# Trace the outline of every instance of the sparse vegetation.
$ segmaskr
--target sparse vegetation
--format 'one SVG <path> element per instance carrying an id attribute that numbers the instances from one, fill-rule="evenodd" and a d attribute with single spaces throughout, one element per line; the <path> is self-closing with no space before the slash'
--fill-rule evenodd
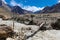
<path id="1" fill-rule="evenodd" d="M 14 32 L 12 28 L 4 24 L 3 24 L 1 25 L 0 26 L 0 40 L 6 40 L 6 38 L 11 37 L 15 36 L 14 35 Z"/>
<path id="2" fill-rule="evenodd" d="M 51 24 L 52 28 L 58 30 L 60 30 L 60 19 L 56 19 L 58 20 L 56 22 Z"/>

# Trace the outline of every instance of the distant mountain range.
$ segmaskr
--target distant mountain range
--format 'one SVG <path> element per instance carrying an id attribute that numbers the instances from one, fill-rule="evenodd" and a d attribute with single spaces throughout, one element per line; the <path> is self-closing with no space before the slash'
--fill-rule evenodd
<path id="1" fill-rule="evenodd" d="M 13 13 L 20 14 L 28 14 L 29 13 L 30 14 L 34 12 L 30 11 L 20 8 L 22 7 L 16 6 L 11 6 L 7 4 L 6 5 L 3 1 L 2 3 L 2 0 L 0 0 L 0 9 L 2 7 L 8 11 Z"/>
<path id="2" fill-rule="evenodd" d="M 47 6 L 42 10 L 41 10 L 34 12 L 35 13 L 34 14 L 38 13 L 36 14 L 41 13 L 60 13 L 60 3 L 58 3 L 54 5 L 50 7 L 51 6 Z M 24 14 L 29 13 L 33 13 L 33 12 L 29 11 L 26 10 L 21 8 L 22 7 L 16 6 L 14 6 L 12 10 L 14 12 L 21 14 L 21 13 Z"/>
<path id="3" fill-rule="evenodd" d="M 33 14 L 44 13 L 59 13 L 60 11 L 60 3 L 58 3 L 50 7 L 51 6 L 47 6 L 42 10 L 41 10 L 34 12 L 23 9 L 21 7 L 17 6 L 11 6 L 7 4 L 4 4 L 4 2 L 0 1 L 0 8 L 2 6 L 9 11 L 13 13 L 20 14 L 31 14 L 35 13 Z"/>
<path id="4" fill-rule="evenodd" d="M 51 6 L 47 6 L 42 10 L 40 10 L 34 13 L 60 13 L 60 3 L 59 3 L 57 4 L 56 4 L 50 7 Z"/>
<path id="5" fill-rule="evenodd" d="M 22 14 L 26 14 L 31 13 L 29 14 L 33 13 L 33 12 L 25 10 L 18 6 L 13 6 L 11 11 L 15 13 Z"/>

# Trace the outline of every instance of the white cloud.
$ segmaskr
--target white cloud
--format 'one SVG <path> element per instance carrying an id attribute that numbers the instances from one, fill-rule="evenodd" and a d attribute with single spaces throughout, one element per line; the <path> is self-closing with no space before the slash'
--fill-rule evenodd
<path id="1" fill-rule="evenodd" d="M 14 6 L 18 4 L 13 0 L 11 0 L 10 3 L 13 7 Z"/>
<path id="2" fill-rule="evenodd" d="M 22 4 L 18 3 L 13 0 L 11 0 L 10 3 L 10 5 L 14 6 L 19 5 L 17 6 L 22 6 Z"/>
<path id="3" fill-rule="evenodd" d="M 60 3 L 60 0 L 58 0 L 58 3 Z"/>
<path id="4" fill-rule="evenodd" d="M 6 4 L 8 3 L 4 0 L 1 0 Z"/>
<path id="5" fill-rule="evenodd" d="M 31 6 L 24 6 L 23 9 L 24 9 L 35 12 L 36 11 L 41 10 L 45 7 L 39 8 L 41 7 Z"/>
<path id="6" fill-rule="evenodd" d="M 15 2 L 15 0 L 11 0 L 10 3 L 10 5 L 15 6 L 16 6 L 16 5 L 21 7 L 22 8 L 26 10 L 35 12 L 36 11 L 41 10 L 45 7 L 39 8 L 41 7 L 31 6 L 24 6 L 23 4 Z M 5 1 L 6 0 L 2 0 L 3 2 L 7 4 Z"/>
<path id="7" fill-rule="evenodd" d="M 14 0 L 11 0 L 10 3 L 12 6 L 16 6 L 17 5 L 21 7 L 26 10 L 35 12 L 36 11 L 41 10 L 45 7 L 39 8 L 41 7 L 31 6 L 23 6 L 23 4 L 15 2 Z"/>

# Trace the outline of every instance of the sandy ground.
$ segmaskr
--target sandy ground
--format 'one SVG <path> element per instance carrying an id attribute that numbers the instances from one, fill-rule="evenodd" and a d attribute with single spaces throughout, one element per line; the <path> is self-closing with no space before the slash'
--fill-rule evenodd
<path id="1" fill-rule="evenodd" d="M 40 31 L 34 36 L 26 40 L 60 40 L 60 30 L 46 30 L 48 31 L 43 31 L 45 32 Z"/>

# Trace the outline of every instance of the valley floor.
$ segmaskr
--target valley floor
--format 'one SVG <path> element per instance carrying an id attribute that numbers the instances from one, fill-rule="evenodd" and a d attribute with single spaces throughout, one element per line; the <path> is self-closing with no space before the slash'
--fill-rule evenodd
<path id="1" fill-rule="evenodd" d="M 25 40 L 60 40 L 60 30 L 48 30 L 44 31 L 39 31 L 34 35 L 30 37 L 27 39 Z M 27 25 L 19 23 L 15 21 L 14 22 L 14 31 L 18 32 L 22 32 L 20 31 L 24 32 L 21 34 L 25 34 L 23 36 L 19 35 L 22 37 L 25 35 L 27 36 L 32 35 L 37 29 L 38 31 L 39 26 L 33 25 Z M 13 27 L 13 21 L 11 20 L 4 20 L 0 19 L 0 26 L 1 24 L 5 24 L 5 25 Z M 19 39 L 14 39 L 17 40 Z M 12 38 L 11 40 L 13 40 Z M 30 30 L 30 28 L 31 28 L 31 29 Z"/>

